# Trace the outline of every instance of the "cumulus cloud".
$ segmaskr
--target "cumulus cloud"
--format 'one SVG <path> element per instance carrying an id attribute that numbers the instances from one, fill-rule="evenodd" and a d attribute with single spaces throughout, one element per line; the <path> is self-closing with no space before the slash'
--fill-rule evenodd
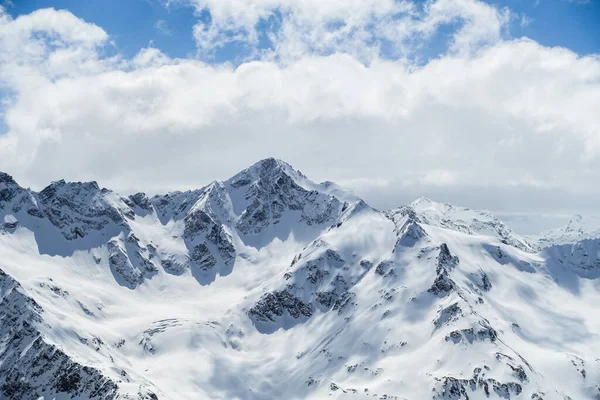
<path id="1" fill-rule="evenodd" d="M 335 0 L 324 2 L 317 0 L 292 1 L 288 0 L 186 0 L 196 7 L 198 13 L 206 17 L 194 27 L 194 35 L 201 55 L 208 55 L 232 42 L 243 43 L 255 51 L 261 33 L 266 36 L 270 44 L 260 53 L 282 62 L 289 62 L 310 54 L 328 55 L 337 52 L 348 53 L 366 63 L 381 56 L 404 57 L 414 56 L 414 51 L 424 44 L 442 26 L 454 25 L 458 26 L 452 37 L 451 50 L 465 52 L 483 44 L 492 43 L 500 38 L 510 17 L 509 9 L 500 9 L 477 0 L 442 0 L 422 2 L 383 0 Z M 249 52 L 252 57 L 257 52 Z"/>
<path id="2" fill-rule="evenodd" d="M 589 184 L 600 179 L 600 59 L 595 56 L 582 57 L 566 49 L 545 47 L 531 40 L 502 38 L 509 12 L 475 1 L 430 1 L 421 10 L 407 3 L 379 1 L 297 2 L 296 9 L 282 0 L 229 1 L 198 1 L 198 9 L 209 9 L 212 19 L 205 32 L 234 31 L 250 43 L 258 23 L 275 11 L 306 24 L 305 33 L 317 22 L 326 26 L 337 18 L 359 29 L 340 36 L 347 42 L 332 40 L 326 53 L 312 47 L 320 38 L 287 38 L 286 25 L 273 32 L 277 57 L 259 52 L 248 62 L 216 64 L 193 59 L 173 59 L 154 48 L 143 49 L 132 59 L 104 56 L 111 39 L 101 28 L 81 20 L 66 11 L 42 10 L 12 20 L 7 14 L 0 14 L 0 78 L 9 95 L 4 117 L 8 132 L 0 137 L 0 168 L 16 176 L 21 183 L 39 188 L 52 179 L 99 180 L 101 184 L 126 192 L 140 189 L 155 191 L 199 187 L 214 179 L 224 179 L 262 157 L 281 157 L 315 180 L 334 180 L 350 186 L 372 203 L 383 208 L 401 204 L 421 195 L 471 206 L 509 210 L 555 210 L 570 204 L 577 208 L 593 208 L 600 198 L 600 190 Z M 397 21 L 369 34 L 402 38 L 402 30 L 409 35 L 432 36 L 440 26 L 459 20 L 446 53 L 423 64 L 359 51 L 370 39 L 357 32 L 379 18 Z"/>

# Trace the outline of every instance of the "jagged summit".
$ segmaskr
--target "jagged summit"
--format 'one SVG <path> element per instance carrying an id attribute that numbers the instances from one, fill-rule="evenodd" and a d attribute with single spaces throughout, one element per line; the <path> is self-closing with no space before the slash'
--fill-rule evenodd
<path id="1" fill-rule="evenodd" d="M 600 239 L 600 217 L 594 216 L 590 216 L 574 215 L 567 225 L 559 228 L 543 232 L 538 235 L 532 235 L 529 237 L 531 241 L 537 244 L 540 248 L 544 248 L 556 245 L 563 245 L 577 242 L 585 240 Z"/>
<path id="2" fill-rule="evenodd" d="M 68 182 L 63 179 L 52 182 L 39 192 L 39 196 L 42 201 L 44 201 L 52 197 L 59 195 L 72 195 L 76 196 L 83 195 L 86 197 L 93 196 L 102 191 L 104 193 L 108 192 L 108 189 L 100 189 L 100 188 L 96 181 L 82 182 Z"/>
<path id="3" fill-rule="evenodd" d="M 600 365 L 596 359 L 600 327 L 597 318 L 600 240 L 587 240 L 535 251 L 492 213 L 439 203 L 425 197 L 388 212 L 380 212 L 330 182 L 315 183 L 287 163 L 271 158 L 262 160 L 225 181 L 216 181 L 199 189 L 148 197 L 143 192 L 124 197 L 92 182 L 54 182 L 39 193 L 19 187 L 6 177 L 0 184 L 0 364 L 0 399 L 78 398 L 112 400 L 324 398 L 343 399 L 590 399 L 600 395 Z M 578 239 L 587 226 L 584 218 L 574 219 L 563 231 Z"/>
<path id="4" fill-rule="evenodd" d="M 8 174 L 0 171 L 0 183 L 16 183 L 11 175 Z"/>
<path id="5" fill-rule="evenodd" d="M 289 164 L 281 160 L 273 158 L 267 158 L 257 162 L 251 166 L 243 170 L 226 181 L 234 185 L 238 185 L 242 182 L 249 179 L 253 181 L 261 179 L 269 179 L 271 180 L 279 178 L 283 174 L 287 175 L 294 179 L 304 180 L 307 179 L 301 172 L 296 170 Z"/>

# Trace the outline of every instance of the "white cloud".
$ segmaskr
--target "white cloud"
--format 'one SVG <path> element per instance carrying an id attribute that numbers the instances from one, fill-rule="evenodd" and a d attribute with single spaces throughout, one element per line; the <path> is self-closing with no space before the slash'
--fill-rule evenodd
<path id="1" fill-rule="evenodd" d="M 350 54 L 364 62 L 369 62 L 381 56 L 398 58 L 413 55 L 414 50 L 425 43 L 442 26 L 455 24 L 459 27 L 452 38 L 451 50 L 467 52 L 482 45 L 497 42 L 510 19 L 509 9 L 500 9 L 477 0 L 440 0 L 421 3 L 404 0 L 332 0 L 325 2 L 314 0 L 291 1 L 287 0 L 188 0 L 200 12 L 210 13 L 210 18 L 199 22 L 194 28 L 194 34 L 200 53 L 205 56 L 231 42 L 241 42 L 251 47 L 257 45 L 259 38 L 259 27 L 267 33 L 273 45 L 267 51 L 259 52 L 263 56 L 269 56 L 279 61 L 290 62 L 311 54 L 325 55 L 340 52 Z"/>
<path id="2" fill-rule="evenodd" d="M 170 29 L 166 20 L 158 20 L 154 25 L 154 27 L 157 31 L 163 35 L 167 36 L 171 36 L 172 34 L 171 30 Z"/>
<path id="3" fill-rule="evenodd" d="M 356 191 L 379 206 L 390 206 L 420 195 L 486 208 L 519 207 L 559 207 L 567 201 L 592 203 L 592 199 L 600 199 L 600 190 L 590 183 L 600 179 L 600 58 L 580 56 L 563 48 L 547 48 L 529 40 L 501 40 L 503 11 L 472 7 L 475 1 L 429 3 L 425 16 L 412 21 L 409 29 L 431 35 L 436 26 L 459 17 L 463 20 L 451 44 L 454 50 L 423 65 L 371 57 L 367 63 L 353 51 L 326 56 L 304 49 L 282 62 L 271 57 L 235 65 L 208 64 L 192 59 L 172 59 L 154 48 L 142 49 L 134 59 L 103 58 L 98 46 L 109 45 L 107 34 L 99 27 L 89 24 L 64 11 L 44 10 L 13 20 L 3 13 L 0 26 L 0 78 L 14 95 L 6 109 L 7 134 L 0 137 L 0 169 L 13 174 L 24 184 L 40 187 L 52 179 L 94 180 L 123 191 L 143 189 L 160 191 L 202 186 L 212 179 L 224 179 L 262 157 L 273 156 L 285 159 L 316 180 L 333 180 L 351 184 Z M 304 13 L 318 13 L 322 18 L 343 13 L 362 15 L 389 12 L 387 2 L 333 2 L 321 10 L 316 3 L 301 2 Z M 251 28 L 256 19 L 279 3 L 257 3 L 243 17 Z M 223 2 L 213 14 L 225 19 L 237 15 L 233 3 Z M 484 28 L 478 21 L 500 15 L 498 25 Z M 15 42 L 20 47 L 29 49 L 26 56 L 17 54 Z"/>

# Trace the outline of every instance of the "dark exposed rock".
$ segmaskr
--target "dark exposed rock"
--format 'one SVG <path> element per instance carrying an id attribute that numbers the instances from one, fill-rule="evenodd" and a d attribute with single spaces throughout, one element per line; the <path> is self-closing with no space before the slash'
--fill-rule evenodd
<path id="1" fill-rule="evenodd" d="M 388 290 L 386 290 L 382 289 L 378 291 L 380 294 L 382 299 L 387 300 L 385 301 L 391 302 L 394 298 L 395 293 L 396 295 L 397 290 L 396 288 L 392 288 Z"/>
<path id="2" fill-rule="evenodd" d="M 352 292 L 348 291 L 347 291 L 338 296 L 333 306 L 333 310 L 338 312 L 338 314 L 342 314 L 348 305 L 356 306 L 355 300 L 356 296 L 356 294 Z"/>
<path id="3" fill-rule="evenodd" d="M 304 179 L 305 177 L 284 163 L 274 159 L 266 159 L 237 175 L 230 180 L 230 185 L 235 189 L 244 188 L 246 198 L 252 200 L 236 224 L 238 231 L 245 235 L 253 235 L 262 232 L 266 227 L 278 224 L 285 210 L 298 211 L 300 220 L 308 225 L 331 223 L 337 215 L 342 206 L 337 198 L 312 190 L 308 190 L 298 184 L 295 179 Z"/>
<path id="4" fill-rule="evenodd" d="M 523 390 L 521 384 L 514 382 L 509 382 L 503 383 L 491 378 L 485 378 L 485 372 L 480 368 L 474 368 L 473 377 L 469 379 L 465 379 L 448 376 L 435 379 L 440 382 L 439 387 L 434 389 L 434 399 L 442 399 L 446 400 L 453 399 L 463 399 L 468 400 L 471 393 L 476 392 L 482 392 L 486 397 L 490 397 L 491 391 L 501 398 L 509 399 L 513 396 L 519 396 Z"/>
<path id="5" fill-rule="evenodd" d="M 164 270 L 168 272 L 169 273 L 178 275 L 183 273 L 186 269 L 187 268 L 187 264 L 182 263 L 177 261 L 177 260 L 169 258 L 165 258 L 160 260 L 160 263 Z"/>
<path id="6" fill-rule="evenodd" d="M 433 322 L 436 328 L 438 328 L 442 326 L 450 323 L 450 322 L 458 320 L 463 314 L 461 309 L 457 303 L 454 303 L 440 310 L 437 317 Z"/>
<path id="7" fill-rule="evenodd" d="M 346 262 L 334 249 L 324 249 L 320 256 L 313 259 L 304 260 L 301 255 L 295 256 L 289 271 L 284 274 L 284 279 L 289 282 L 283 290 L 277 291 L 264 295 L 258 303 L 248 313 L 253 319 L 264 322 L 269 321 L 274 321 L 276 317 L 282 316 L 285 310 L 294 318 L 302 316 L 307 318 L 313 315 L 315 308 L 325 312 L 332 310 L 341 315 L 348 306 L 355 305 L 356 294 L 349 290 L 357 282 L 346 275 L 350 269 L 346 267 Z M 326 245 L 325 242 L 317 240 L 313 244 L 315 249 Z M 365 274 L 369 270 L 361 272 Z"/>
<path id="8" fill-rule="evenodd" d="M 424 238 L 428 236 L 424 229 L 416 222 L 413 220 L 407 220 L 403 227 L 398 230 L 399 239 L 397 239 L 396 246 L 412 247 L 419 241 Z"/>
<path id="9" fill-rule="evenodd" d="M 133 204 L 141 209 L 149 212 L 153 210 L 152 204 L 150 200 L 145 193 L 140 192 L 133 195 L 129 196 L 129 199 Z"/>
<path id="10" fill-rule="evenodd" d="M 375 270 L 375 273 L 381 276 L 391 276 L 395 275 L 394 268 L 393 269 L 394 262 L 392 261 L 381 261 L 377 266 Z"/>
<path id="11" fill-rule="evenodd" d="M 118 239 L 111 239 L 107 244 L 107 248 L 109 255 L 109 265 L 114 274 L 121 277 L 129 287 L 135 287 L 143 281 L 143 275 L 141 271 L 132 265 L 124 247 L 120 244 Z"/>
<path id="12" fill-rule="evenodd" d="M 217 261 L 206 244 L 202 243 L 193 248 L 190 254 L 190 258 L 203 270 L 209 270 L 213 268 L 217 263 Z"/>
<path id="13" fill-rule="evenodd" d="M 11 175 L 8 174 L 3 172 L 0 172 L 0 183 L 16 183 Z"/>
<path id="14" fill-rule="evenodd" d="M 292 293 L 294 288 L 288 285 L 284 290 L 274 292 L 263 295 L 256 305 L 250 309 L 248 313 L 250 317 L 258 321 L 265 322 L 275 322 L 277 317 L 281 317 L 286 313 L 295 318 L 312 316 L 313 312 L 312 307 L 308 304 L 306 304 Z"/>
<path id="15" fill-rule="evenodd" d="M 446 341 L 452 341 L 453 343 L 457 343 L 465 341 L 469 343 L 473 343 L 475 341 L 482 341 L 487 339 L 494 343 L 497 340 L 498 336 L 497 332 L 490 326 L 483 322 L 480 322 L 478 327 L 476 329 L 472 328 L 457 330 L 450 332 L 445 338 Z"/>
<path id="16" fill-rule="evenodd" d="M 438 296 L 445 296 L 453 290 L 455 286 L 454 281 L 450 277 L 446 270 L 442 270 L 437 276 L 432 286 L 428 290 L 428 292 Z"/>
<path id="17" fill-rule="evenodd" d="M 519 365 L 520 366 L 514 366 L 511 364 L 507 364 L 512 370 L 514 375 L 521 381 L 527 381 L 528 379 L 527 375 L 523 367 Z"/>
<path id="18" fill-rule="evenodd" d="M 213 229 L 218 228 L 216 222 L 205 212 L 201 210 L 197 210 L 193 212 L 188 214 L 184 219 L 184 237 L 188 239 L 192 239 L 200 234 L 207 234 Z"/>
<path id="19" fill-rule="evenodd" d="M 223 225 L 216 226 L 215 224 L 206 239 L 211 243 L 216 246 L 220 256 L 223 261 L 227 264 L 232 263 L 235 258 L 236 252 L 231 235 L 224 229 Z"/>
<path id="20" fill-rule="evenodd" d="M 59 348 L 46 342 L 35 325 L 42 323 L 43 309 L 34 301 L 25 295 L 18 283 L 0 270 L 0 332 L 4 345 L 0 350 L 0 398 L 30 400 L 37 400 L 41 395 L 52 399 L 60 392 L 72 397 L 107 400 L 116 398 L 118 388 L 115 382 L 103 375 L 99 370 L 77 363 Z"/>
<path id="21" fill-rule="evenodd" d="M 217 265 L 219 259 L 226 265 L 232 265 L 235 259 L 236 252 L 232 237 L 221 223 L 218 222 L 205 211 L 199 209 L 191 212 L 184 218 L 184 237 L 186 240 L 186 244 L 190 250 L 190 258 L 203 269 L 207 270 L 211 269 Z"/>
<path id="22" fill-rule="evenodd" d="M 485 272 L 481 271 L 481 284 L 479 285 L 480 289 L 487 292 L 488 291 L 492 288 L 492 285 L 487 274 Z"/>
<path id="23" fill-rule="evenodd" d="M 497 360 L 505 363 L 511 370 L 514 376 L 522 382 L 528 381 L 528 377 L 522 365 L 517 364 L 514 358 L 510 356 L 503 353 L 497 352 L 495 356 Z M 527 367 L 529 365 L 526 363 Z"/>
<path id="24" fill-rule="evenodd" d="M 37 208 L 30 208 L 27 210 L 27 214 L 37 218 L 44 218 L 44 214 Z"/>
<path id="25" fill-rule="evenodd" d="M 455 282 L 450 277 L 449 272 L 459 263 L 458 257 L 452 256 L 446 244 L 444 242 L 440 247 L 440 251 L 437 258 L 436 278 L 432 286 L 428 290 L 428 292 L 441 297 L 445 296 L 453 290 L 456 286 Z"/>
<path id="26" fill-rule="evenodd" d="M 96 182 L 78 182 L 68 183 L 62 180 L 53 183 L 41 191 L 38 196 L 44 214 L 52 224 L 58 228 L 66 239 L 71 240 L 87 236 L 91 231 L 99 231 L 111 224 L 121 227 L 126 226 L 122 210 L 117 209 L 111 202 L 106 199 L 112 193 L 108 190 L 99 188 Z M 123 210 L 130 211 L 126 204 L 122 203 Z"/>
<path id="27" fill-rule="evenodd" d="M 436 271 L 438 274 L 444 269 L 448 271 L 452 270 L 458 263 L 459 261 L 458 257 L 452 256 L 446 243 L 442 243 L 440 247 L 440 251 L 438 257 L 438 263 Z"/>

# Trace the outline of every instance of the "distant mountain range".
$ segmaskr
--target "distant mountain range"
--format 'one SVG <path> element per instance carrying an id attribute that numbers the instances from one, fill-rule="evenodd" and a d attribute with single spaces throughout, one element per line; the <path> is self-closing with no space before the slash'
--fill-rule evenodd
<path id="1" fill-rule="evenodd" d="M 0 399 L 434 399 L 600 399 L 600 219 L 576 217 L 565 227 L 535 236 L 520 236 L 490 212 L 443 204 L 424 198 L 392 210 L 379 211 L 331 182 L 316 184 L 286 163 L 272 158 L 260 161 L 226 181 L 216 181 L 201 189 L 149 197 L 143 193 L 124 197 L 93 182 L 53 182 L 39 193 L 19 186 L 9 174 L 0 174 Z"/>

